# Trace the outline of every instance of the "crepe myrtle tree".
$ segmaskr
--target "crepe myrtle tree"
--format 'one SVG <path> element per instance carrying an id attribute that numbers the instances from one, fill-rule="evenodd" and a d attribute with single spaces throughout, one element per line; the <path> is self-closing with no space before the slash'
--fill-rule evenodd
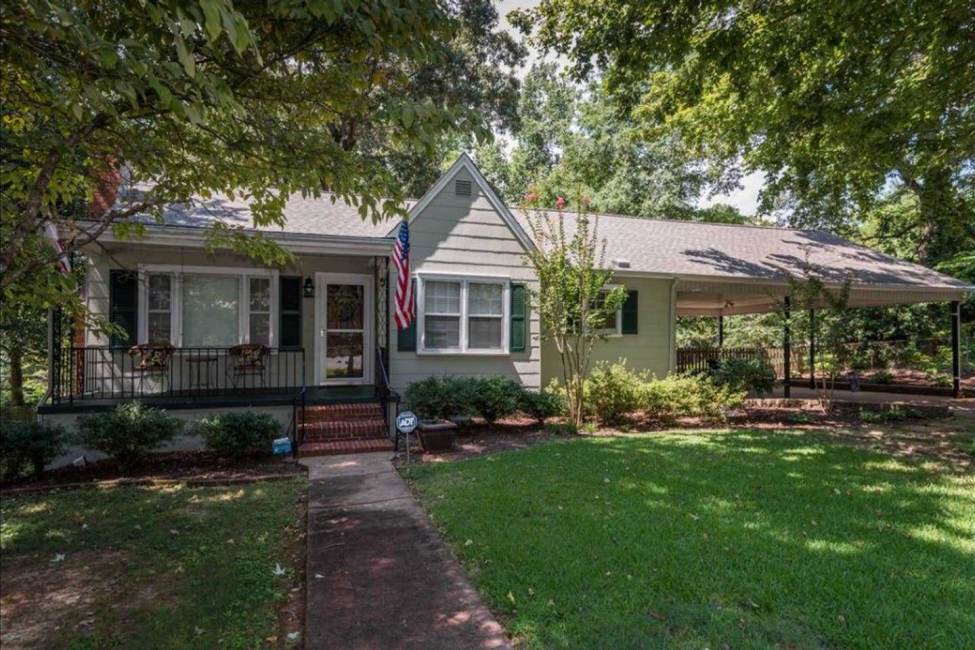
<path id="1" fill-rule="evenodd" d="M 794 314 L 814 310 L 816 314 L 813 333 L 816 343 L 818 368 L 812 369 L 814 385 L 821 404 L 827 412 L 831 409 L 837 380 L 847 368 L 850 362 L 851 351 L 849 340 L 852 331 L 849 305 L 851 281 L 847 275 L 837 286 L 830 287 L 825 280 L 806 259 L 799 274 L 789 275 L 789 290 L 791 298 L 791 310 L 782 309 L 782 314 L 787 324 Z"/>
<path id="2" fill-rule="evenodd" d="M 524 197 L 531 227 L 537 246 L 526 254 L 528 263 L 534 270 L 539 281 L 537 290 L 533 290 L 531 297 L 539 313 L 543 340 L 551 340 L 560 354 L 569 420 L 576 426 L 582 425 L 585 408 L 584 382 L 589 372 L 594 344 L 606 336 L 606 328 L 626 298 L 625 287 L 609 287 L 613 272 L 604 267 L 606 241 L 598 238 L 598 218 L 589 217 L 587 198 L 579 197 L 574 215 L 565 214 L 566 200 L 561 196 L 557 199 L 555 213 L 538 209 L 536 193 L 530 192 Z"/>

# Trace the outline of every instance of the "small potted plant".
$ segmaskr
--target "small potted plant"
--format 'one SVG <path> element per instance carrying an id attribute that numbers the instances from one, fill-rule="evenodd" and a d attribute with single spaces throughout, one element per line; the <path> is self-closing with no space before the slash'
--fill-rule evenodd
<path id="1" fill-rule="evenodd" d="M 421 381 L 412 383 L 408 388 L 405 396 L 407 405 L 421 418 L 417 430 L 418 437 L 425 451 L 442 451 L 451 449 L 455 443 L 457 432 L 457 425 L 451 418 L 466 414 L 466 390 L 464 381 L 452 378 L 430 377 Z"/>

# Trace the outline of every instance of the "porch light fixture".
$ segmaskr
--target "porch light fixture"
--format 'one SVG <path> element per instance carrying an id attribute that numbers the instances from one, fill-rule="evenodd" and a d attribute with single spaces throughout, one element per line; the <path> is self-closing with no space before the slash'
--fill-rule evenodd
<path id="1" fill-rule="evenodd" d="M 304 282 L 303 287 L 303 293 L 305 298 L 314 298 L 314 285 L 313 281 L 311 277 L 307 277 Z"/>

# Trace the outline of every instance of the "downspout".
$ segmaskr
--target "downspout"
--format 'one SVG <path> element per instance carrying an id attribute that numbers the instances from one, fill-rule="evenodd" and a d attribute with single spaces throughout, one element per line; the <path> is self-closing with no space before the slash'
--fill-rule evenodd
<path id="1" fill-rule="evenodd" d="M 673 277 L 671 283 L 669 310 L 669 363 L 668 374 L 674 373 L 676 366 L 676 302 L 678 278 Z"/>

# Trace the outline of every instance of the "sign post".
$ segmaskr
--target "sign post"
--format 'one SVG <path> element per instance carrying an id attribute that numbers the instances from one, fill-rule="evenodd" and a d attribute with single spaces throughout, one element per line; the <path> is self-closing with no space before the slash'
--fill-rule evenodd
<path id="1" fill-rule="evenodd" d="M 410 453 L 409 434 L 416 430 L 418 423 L 418 419 L 412 411 L 404 411 L 397 415 L 396 420 L 396 427 L 399 433 L 403 434 L 406 448 L 406 460 L 408 469 L 410 464 Z"/>

